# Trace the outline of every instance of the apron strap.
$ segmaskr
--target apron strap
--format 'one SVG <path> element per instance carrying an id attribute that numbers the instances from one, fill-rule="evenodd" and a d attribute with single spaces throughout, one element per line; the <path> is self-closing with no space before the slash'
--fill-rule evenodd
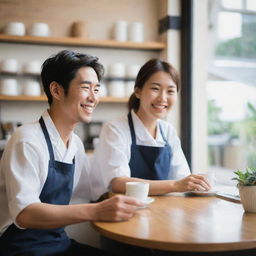
<path id="1" fill-rule="evenodd" d="M 131 113 L 130 111 L 128 114 L 128 121 L 130 129 L 132 140 L 132 144 L 135 144 L 136 146 L 136 137 L 133 123 Z"/>
<path id="2" fill-rule="evenodd" d="M 46 127 L 45 123 L 42 117 L 40 117 L 39 122 L 44 134 L 47 144 L 50 157 L 50 160 L 54 161 L 54 154 L 53 150 L 52 145 L 49 134 Z M 73 160 L 74 162 L 74 159 Z"/>

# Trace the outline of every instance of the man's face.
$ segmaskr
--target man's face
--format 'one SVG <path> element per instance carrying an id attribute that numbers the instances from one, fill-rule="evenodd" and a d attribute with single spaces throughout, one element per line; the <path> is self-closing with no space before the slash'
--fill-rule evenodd
<path id="1" fill-rule="evenodd" d="M 83 122 L 90 122 L 92 118 L 92 113 L 99 101 L 99 88 L 100 86 L 97 75 L 93 68 L 89 67 L 83 67 L 78 70 L 75 78 L 70 82 L 70 86 L 67 95 L 63 98 L 62 111 L 65 117 L 69 119 L 72 123 Z"/>

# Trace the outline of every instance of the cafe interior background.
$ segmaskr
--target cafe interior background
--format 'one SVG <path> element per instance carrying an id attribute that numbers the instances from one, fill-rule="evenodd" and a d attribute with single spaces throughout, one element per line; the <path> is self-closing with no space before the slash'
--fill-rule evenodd
<path id="1" fill-rule="evenodd" d="M 1 135 L 0 146 L 2 151 L 10 135 L 17 126 L 36 120 L 48 105 L 42 91 L 38 90 L 40 83 L 38 67 L 50 55 L 64 49 L 69 49 L 98 56 L 106 68 L 106 74 L 102 84 L 101 101 L 96 110 L 91 124 L 79 124 L 76 131 L 83 141 L 89 154 L 93 154 L 93 147 L 97 141 L 102 123 L 127 113 L 127 102 L 138 68 L 150 58 L 162 58 L 169 61 L 182 73 L 182 88 L 177 105 L 166 119 L 174 124 L 181 138 L 183 149 L 193 172 L 211 171 L 215 173 L 219 184 L 234 187 L 233 171 L 256 165 L 256 91 L 255 83 L 256 65 L 256 2 L 252 0 L 107 0 L 73 0 L 46 0 L 42 1 L 24 0 L 0 0 L 0 109 Z M 98 246 L 98 234 L 90 228 L 89 224 L 80 224 L 68 227 L 68 232 L 79 241 Z M 12 26 L 13 22 L 23 23 L 25 30 L 18 35 L 13 35 Z M 36 23 L 47 23 L 49 30 L 38 37 L 37 31 L 32 30 L 39 24 Z"/>

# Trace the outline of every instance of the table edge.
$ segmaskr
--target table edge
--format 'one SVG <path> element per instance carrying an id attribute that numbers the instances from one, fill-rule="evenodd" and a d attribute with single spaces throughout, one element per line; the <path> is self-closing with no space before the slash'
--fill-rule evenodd
<path id="1" fill-rule="evenodd" d="M 211 252 L 230 251 L 243 250 L 252 249 L 256 248 L 256 241 L 252 240 L 238 242 L 222 243 L 188 243 L 168 242 L 164 242 L 140 239 L 124 235 L 116 234 L 108 230 L 103 229 L 96 224 L 100 223 L 102 222 L 91 222 L 91 226 L 98 232 L 102 235 L 108 238 L 127 244 L 154 249 L 170 251 L 198 252 Z"/>

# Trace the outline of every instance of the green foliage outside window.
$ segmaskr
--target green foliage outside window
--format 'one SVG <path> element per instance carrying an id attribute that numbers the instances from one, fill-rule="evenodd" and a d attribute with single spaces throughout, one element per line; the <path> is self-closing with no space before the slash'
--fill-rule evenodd
<path id="1" fill-rule="evenodd" d="M 242 25 L 242 29 L 243 33 L 241 37 L 228 40 L 219 44 L 218 45 L 216 49 L 216 55 L 219 56 L 228 56 L 235 57 L 248 58 L 255 59 L 256 57 L 256 22 L 251 22 L 253 23 L 246 23 Z"/>

